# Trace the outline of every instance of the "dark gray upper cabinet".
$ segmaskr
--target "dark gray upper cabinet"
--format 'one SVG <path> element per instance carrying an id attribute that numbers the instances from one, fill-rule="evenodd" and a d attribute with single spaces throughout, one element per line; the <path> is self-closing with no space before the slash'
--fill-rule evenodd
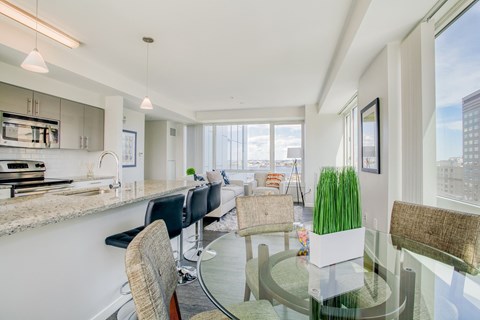
<path id="1" fill-rule="evenodd" d="M 60 118 L 60 98 L 31 90 L 4 83 L 0 83 L 0 110 L 15 113 L 38 117 L 59 120 Z"/>
<path id="2" fill-rule="evenodd" d="M 82 149 L 90 151 L 101 151 L 104 147 L 104 110 L 102 109 L 82 104 L 77 102 L 61 99 L 60 135 L 60 148 L 67 149 Z"/>

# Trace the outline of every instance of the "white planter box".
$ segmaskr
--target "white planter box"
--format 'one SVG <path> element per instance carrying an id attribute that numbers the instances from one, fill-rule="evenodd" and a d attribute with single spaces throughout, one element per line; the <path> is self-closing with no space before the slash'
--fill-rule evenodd
<path id="1" fill-rule="evenodd" d="M 364 253 L 365 233 L 365 227 L 323 235 L 319 235 L 309 231 L 309 242 L 310 262 L 321 268 L 327 266 L 340 262 L 357 258 L 363 257 Z"/>

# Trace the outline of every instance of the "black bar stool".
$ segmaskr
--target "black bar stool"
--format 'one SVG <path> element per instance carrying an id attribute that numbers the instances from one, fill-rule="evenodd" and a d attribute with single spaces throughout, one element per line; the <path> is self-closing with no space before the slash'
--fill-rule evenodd
<path id="1" fill-rule="evenodd" d="M 146 212 L 144 226 L 140 226 L 136 228 L 115 234 L 110 236 L 105 239 L 105 244 L 112 246 L 126 249 L 135 236 L 139 234 L 145 227 L 156 220 L 163 219 L 167 227 L 170 239 L 177 237 L 177 248 L 179 248 L 182 236 L 183 225 L 182 221 L 183 217 L 183 207 L 185 196 L 182 194 L 176 194 L 162 197 L 155 199 L 149 201 Z M 191 282 L 196 279 L 196 275 L 186 274 L 181 272 L 182 269 L 180 263 L 182 255 L 179 249 L 177 266 L 179 270 L 179 284 L 183 284 Z M 129 300 L 119 311 L 119 315 L 118 319 L 132 319 L 132 314 L 130 310 L 126 311 L 121 310 L 131 308 L 132 300 Z M 124 289 L 128 282 L 122 285 L 120 292 L 124 295 L 128 295 L 130 293 Z"/>
<path id="2" fill-rule="evenodd" d="M 203 185 L 190 190 L 189 189 L 186 199 L 184 210 L 184 220 L 183 227 L 187 228 L 195 223 L 195 234 L 187 239 L 195 238 L 194 240 L 188 242 L 197 242 L 199 239 L 199 224 L 207 212 L 207 199 L 209 188 L 207 185 Z M 191 249 L 184 254 L 184 258 L 187 260 L 192 261 L 187 254 Z"/>
<path id="3" fill-rule="evenodd" d="M 196 246 L 188 250 L 184 255 L 185 259 L 191 261 L 198 261 L 199 257 L 203 250 L 203 218 L 209 213 L 220 207 L 221 201 L 221 192 L 222 182 L 214 182 L 209 184 L 208 183 L 207 203 L 207 207 L 205 213 L 201 218 L 197 220 L 196 227 L 196 233 L 195 238 Z M 204 253 L 203 259 L 206 260 L 212 259 L 216 254 L 216 252 L 212 250 L 209 250 Z"/>

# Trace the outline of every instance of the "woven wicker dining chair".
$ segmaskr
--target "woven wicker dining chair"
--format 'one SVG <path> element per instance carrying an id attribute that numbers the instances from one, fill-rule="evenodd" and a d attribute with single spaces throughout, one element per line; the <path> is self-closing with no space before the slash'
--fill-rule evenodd
<path id="1" fill-rule="evenodd" d="M 394 201 L 391 220 L 390 233 L 399 236 L 422 243 L 448 253 L 462 260 L 468 265 L 473 267 L 473 274 L 478 272 L 480 265 L 480 215 L 416 204 L 398 201 Z"/>
<path id="2" fill-rule="evenodd" d="M 163 220 L 157 220 L 148 226 L 132 240 L 126 251 L 126 270 L 137 314 L 139 320 L 155 320 L 182 319 L 175 290 L 177 285 L 177 270 L 166 226 Z M 272 306 L 268 301 L 261 301 L 254 301 L 230 306 L 226 308 L 239 319 L 279 319 Z M 212 310 L 195 315 L 190 319 L 197 320 L 204 320 L 229 319 L 220 310 Z"/>
<path id="3" fill-rule="evenodd" d="M 289 250 L 289 232 L 293 230 L 294 216 L 293 200 L 291 195 L 265 195 L 263 196 L 255 196 L 237 197 L 236 201 L 238 228 L 237 234 L 245 238 L 246 252 L 246 280 L 244 296 L 244 301 L 249 301 L 251 292 L 257 299 L 259 296 L 258 259 L 253 257 L 252 236 L 259 234 L 273 232 L 284 232 L 284 249 Z M 285 279 L 285 282 L 289 280 Z"/>

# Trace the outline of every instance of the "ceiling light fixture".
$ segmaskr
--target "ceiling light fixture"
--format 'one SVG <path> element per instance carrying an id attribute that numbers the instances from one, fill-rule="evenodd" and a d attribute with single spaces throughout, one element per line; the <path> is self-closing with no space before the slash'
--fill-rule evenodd
<path id="1" fill-rule="evenodd" d="M 36 17 L 25 11 L 4 0 L 0 0 L 0 13 L 42 34 L 70 48 L 77 48 L 80 44 L 80 42 L 73 38 L 56 28 L 43 21 L 38 19 L 38 11 Z M 38 3 L 37 8 L 38 10 Z"/>
<path id="2" fill-rule="evenodd" d="M 36 25 L 35 32 L 35 45 L 34 49 L 30 52 L 21 65 L 22 68 L 27 70 L 30 71 L 40 73 L 48 73 L 49 71 L 48 67 L 47 67 L 43 58 L 37 49 L 38 41 L 38 34 L 37 27 Z M 36 16 L 38 19 L 38 0 L 36 0 Z"/>
<path id="3" fill-rule="evenodd" d="M 141 109 L 145 109 L 149 110 L 153 109 L 153 106 L 151 101 L 149 98 L 149 72 L 148 74 L 149 68 L 149 44 L 153 43 L 154 42 L 153 38 L 147 37 L 143 37 L 143 41 L 147 43 L 147 54 L 146 75 L 146 95 L 142 102 L 140 106 Z"/>

